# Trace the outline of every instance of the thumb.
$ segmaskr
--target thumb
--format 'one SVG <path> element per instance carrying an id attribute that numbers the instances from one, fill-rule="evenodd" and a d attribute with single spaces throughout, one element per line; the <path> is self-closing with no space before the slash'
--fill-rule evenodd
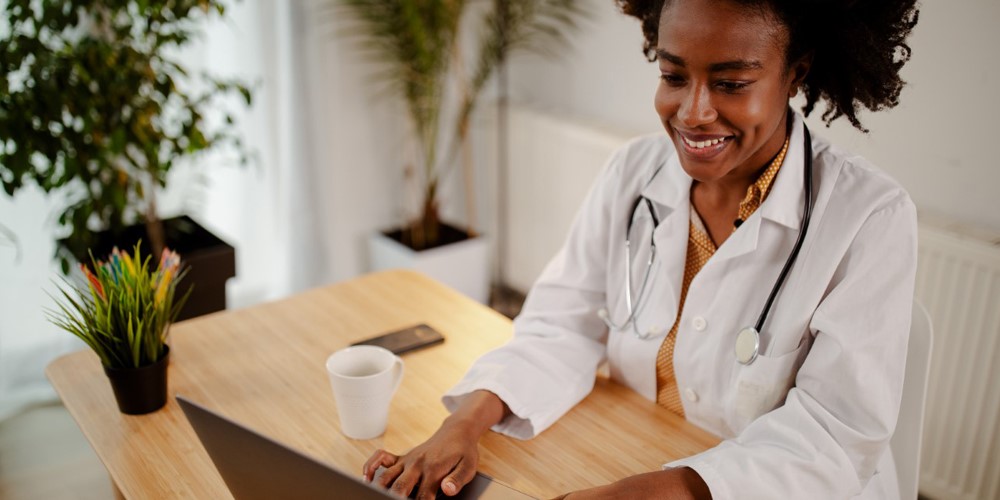
<path id="1" fill-rule="evenodd" d="M 441 490 L 448 496 L 454 496 L 467 484 L 475 477 L 475 466 L 470 464 L 467 460 L 462 459 L 455 467 L 450 474 L 443 479 L 441 485 Z"/>

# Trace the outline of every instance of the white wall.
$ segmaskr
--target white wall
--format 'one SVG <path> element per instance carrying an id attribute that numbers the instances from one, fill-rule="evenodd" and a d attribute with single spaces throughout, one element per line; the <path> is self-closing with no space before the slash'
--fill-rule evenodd
<path id="1" fill-rule="evenodd" d="M 856 131 L 845 121 L 827 129 L 819 119 L 822 109 L 809 119 L 810 128 L 837 143 L 870 159 L 903 183 L 922 212 L 947 217 L 965 224 L 1000 232 L 1000 203 L 995 192 L 1000 186 L 1000 168 L 993 147 L 996 132 L 995 117 L 1000 115 L 1000 96 L 996 90 L 1000 80 L 1000 64 L 995 51 L 1000 45 L 1000 2 L 993 0 L 922 1 L 920 20 L 910 40 L 914 55 L 902 72 L 908 84 L 896 109 L 887 112 L 864 115 L 862 121 L 872 132 L 867 136 Z M 641 52 L 642 37 L 638 21 L 618 13 L 612 0 L 587 0 L 594 15 L 557 63 L 537 58 L 521 59 L 512 66 L 512 94 L 517 101 L 580 119 L 584 122 L 615 128 L 630 134 L 661 129 L 652 106 L 653 93 L 658 81 L 656 65 L 645 62 Z"/>

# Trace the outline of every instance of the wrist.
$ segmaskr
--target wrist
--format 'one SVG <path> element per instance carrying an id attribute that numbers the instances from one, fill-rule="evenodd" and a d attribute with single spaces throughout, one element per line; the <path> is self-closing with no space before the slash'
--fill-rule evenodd
<path id="1" fill-rule="evenodd" d="M 686 489 L 690 494 L 692 498 L 699 500 L 705 499 L 709 500 L 712 498 L 710 490 L 707 484 L 700 475 L 694 470 L 688 467 L 684 467 L 676 469 L 684 484 Z"/>
<path id="2" fill-rule="evenodd" d="M 493 426 L 499 423 L 509 412 L 506 404 L 490 391 L 478 390 L 468 395 L 456 411 L 446 418 L 445 424 L 449 426 L 457 426 L 477 439 L 484 434 Z"/>

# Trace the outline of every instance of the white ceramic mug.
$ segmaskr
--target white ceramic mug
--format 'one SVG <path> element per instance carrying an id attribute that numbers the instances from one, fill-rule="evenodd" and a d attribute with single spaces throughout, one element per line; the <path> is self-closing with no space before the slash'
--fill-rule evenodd
<path id="1" fill-rule="evenodd" d="M 403 371 L 403 360 L 388 350 L 379 346 L 362 345 L 349 347 L 338 351 L 329 356 L 326 362 L 326 368 L 332 386 L 343 433 L 352 439 L 370 439 L 382 435 L 386 428 L 390 402 L 402 379 Z"/>

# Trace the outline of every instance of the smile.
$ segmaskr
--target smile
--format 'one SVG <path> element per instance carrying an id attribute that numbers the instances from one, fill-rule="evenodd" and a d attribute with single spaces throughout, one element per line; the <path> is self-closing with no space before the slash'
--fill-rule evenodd
<path id="1" fill-rule="evenodd" d="M 682 138 L 686 145 L 694 149 L 702 149 L 717 145 L 724 142 L 729 138 L 725 137 L 719 138 L 703 141 L 694 141 L 682 136 Z"/>
<path id="2" fill-rule="evenodd" d="M 732 135 L 712 134 L 687 134 L 675 129 L 681 143 L 686 157 L 696 161 L 712 161 L 720 155 L 727 149 L 729 144 L 736 137 Z"/>

